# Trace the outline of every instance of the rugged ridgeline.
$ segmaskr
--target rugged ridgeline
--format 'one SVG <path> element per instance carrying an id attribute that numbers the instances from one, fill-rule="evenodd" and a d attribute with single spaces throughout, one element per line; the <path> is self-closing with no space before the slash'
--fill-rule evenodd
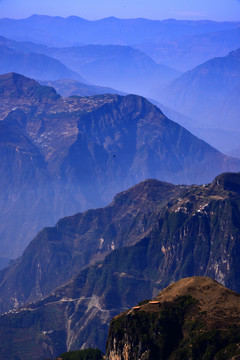
<path id="1" fill-rule="evenodd" d="M 193 119 L 192 127 L 206 128 L 204 139 L 209 142 L 211 136 L 217 147 L 221 149 L 221 143 L 225 144 L 227 136 L 228 144 L 227 142 L 229 152 L 234 147 L 239 146 L 239 137 L 240 129 L 239 125 L 240 107 L 240 89 L 239 85 L 240 79 L 240 49 L 230 52 L 226 57 L 214 58 L 185 73 L 168 86 L 161 95 L 160 100 L 169 107 Z M 211 131 L 208 129 L 214 129 L 216 135 Z M 218 131 L 222 128 L 222 134 Z M 203 132 L 199 131 L 199 136 Z M 228 135 L 228 131 L 233 132 Z"/>
<path id="2" fill-rule="evenodd" d="M 0 76 L 0 120 L 1 131 L 0 148 L 1 161 L 0 168 L 1 175 L 0 182 L 0 206 L 2 213 L 0 231 L 1 255 L 11 257 L 19 255 L 37 232 L 44 226 L 52 225 L 61 217 L 105 204 L 110 201 L 115 194 L 147 178 L 154 178 L 175 183 L 205 183 L 210 181 L 218 174 L 224 171 L 240 171 L 240 161 L 225 156 L 194 136 L 177 124 L 166 118 L 160 110 L 142 97 L 131 95 L 127 96 L 107 95 L 88 97 L 61 98 L 52 87 L 41 86 L 35 81 L 14 73 Z"/>
<path id="3" fill-rule="evenodd" d="M 101 260 L 112 251 L 124 246 L 130 246 L 136 243 L 150 232 L 156 221 L 159 212 L 170 200 L 179 196 L 186 189 L 181 186 L 176 186 L 154 180 L 147 180 L 122 193 L 118 194 L 109 206 L 95 210 L 91 210 L 61 219 L 55 227 L 43 229 L 29 245 L 24 252 L 22 256 L 11 265 L 0 273 L 0 311 L 2 312 L 39 299 L 47 295 L 58 286 L 69 280 L 82 269 L 94 262 Z"/>
<path id="4" fill-rule="evenodd" d="M 214 278 L 224 285 L 236 291 L 240 290 L 239 264 L 240 216 L 240 174 L 228 174 L 219 175 L 211 184 L 203 186 L 182 187 L 182 193 L 171 199 L 165 207 L 161 207 L 154 215 L 150 215 L 154 221 L 148 233 L 134 245 L 117 249 L 107 256 L 104 261 L 86 268 L 64 285 L 60 287 L 43 299 L 19 309 L 12 310 L 0 317 L 0 332 L 1 336 L 0 359 L 11 359 L 17 356 L 25 360 L 36 359 L 42 359 L 52 356 L 56 356 L 64 351 L 78 349 L 82 347 L 99 347 L 104 350 L 109 321 L 114 316 L 128 309 L 144 299 L 150 299 L 171 282 L 176 281 L 184 277 L 205 275 Z M 9 274 L 9 279 L 16 279 L 23 284 L 20 269 L 12 267 L 12 272 L 16 271 L 15 275 Z M 32 269 L 31 264 L 35 264 L 35 260 L 29 256 L 24 261 L 28 261 L 28 269 Z M 55 273 L 59 272 L 62 267 L 55 264 Z M 21 294 L 14 292 L 12 296 L 21 298 Z M 155 184 L 151 182 L 152 193 Z M 65 250 L 60 246 L 61 252 Z"/>
<path id="5" fill-rule="evenodd" d="M 240 351 L 239 347 L 240 339 L 240 295 L 230 290 L 208 277 L 191 277 L 183 279 L 161 291 L 159 295 L 151 301 L 146 300 L 126 312 L 115 317 L 111 322 L 107 344 L 106 359 L 111 360 L 150 360 L 169 359 L 173 360 L 188 359 L 198 360 L 205 359 L 240 359 Z"/>

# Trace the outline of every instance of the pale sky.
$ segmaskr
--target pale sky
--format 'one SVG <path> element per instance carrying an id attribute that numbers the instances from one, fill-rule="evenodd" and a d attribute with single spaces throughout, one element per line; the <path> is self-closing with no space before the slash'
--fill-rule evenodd
<path id="1" fill-rule="evenodd" d="M 169 18 L 198 20 L 203 19 L 207 19 L 219 21 L 227 20 L 240 21 L 240 0 L 101 0 L 34 0 L 0 0 L 0 17 L 21 18 L 25 18 L 35 14 L 68 17 L 66 16 L 75 15 L 86 19 L 93 20 L 111 16 L 115 16 L 119 18 L 132 18 L 141 17 L 160 20 Z"/>

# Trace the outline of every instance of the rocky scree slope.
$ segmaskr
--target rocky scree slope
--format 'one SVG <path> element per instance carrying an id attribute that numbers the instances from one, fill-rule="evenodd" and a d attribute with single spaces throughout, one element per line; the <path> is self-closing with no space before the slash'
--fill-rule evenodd
<path id="1" fill-rule="evenodd" d="M 129 359 L 136 360 L 181 359 L 191 359 L 195 360 L 208 359 L 237 359 L 240 355 L 239 345 L 240 341 L 239 331 L 240 325 L 240 295 L 230 290 L 208 277 L 192 277 L 182 279 L 164 289 L 152 300 L 147 300 L 127 311 L 117 316 L 111 321 L 107 345 L 106 359 L 111 360 L 125 360 Z"/>
<path id="2" fill-rule="evenodd" d="M 62 98 L 50 87 L 40 85 L 35 81 L 14 73 L 0 76 L 0 126 L 5 128 L 5 136 L 0 141 L 1 165 L 0 192 L 0 207 L 3 215 L 0 230 L 0 239 L 2 256 L 16 257 L 20 254 L 37 232 L 44 226 L 52 225 L 61 217 L 91 208 L 95 208 L 109 202 L 115 194 L 147 178 L 155 178 L 174 183 L 205 183 L 212 180 L 219 173 L 225 171 L 239 171 L 240 161 L 223 155 L 191 134 L 183 128 L 165 117 L 159 109 L 142 97 L 131 95 L 126 96 L 108 95 Z M 22 133 L 20 138 L 15 137 L 13 142 L 11 132 Z M 28 187 L 26 183 L 30 182 L 30 177 L 33 177 L 33 185 Z M 24 136 L 26 148 L 22 140 Z M 8 160 L 11 152 L 11 162 Z M 14 221 L 19 217 L 19 222 Z"/>
<path id="3" fill-rule="evenodd" d="M 227 173 L 219 176 L 211 183 L 207 185 L 186 187 L 183 192 L 158 211 L 157 217 L 151 231 L 134 245 L 117 249 L 111 253 L 101 262 L 84 269 L 67 283 L 54 291 L 48 296 L 39 301 L 11 311 L 0 316 L 0 330 L 2 341 L 0 351 L 1 355 L 18 356 L 27 359 L 43 359 L 50 356 L 56 356 L 63 351 L 78 349 L 82 347 L 98 347 L 104 350 L 108 326 L 111 318 L 119 313 L 128 309 L 144 299 L 149 299 L 156 296 L 159 291 L 172 282 L 188 276 L 209 276 L 235 291 L 240 291 L 239 273 L 240 215 L 240 174 Z"/>

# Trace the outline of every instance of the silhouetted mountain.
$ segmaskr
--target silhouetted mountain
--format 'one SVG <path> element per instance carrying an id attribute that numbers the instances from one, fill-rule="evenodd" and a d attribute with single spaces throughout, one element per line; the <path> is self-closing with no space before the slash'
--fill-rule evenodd
<path id="1" fill-rule="evenodd" d="M 18 72 L 30 77 L 45 80 L 53 80 L 65 78 L 73 79 L 85 82 L 85 80 L 80 75 L 73 71 L 69 69 L 59 61 L 48 56 L 42 54 L 30 53 L 20 53 L 13 50 L 4 45 L 0 45 L 0 74 L 11 72 Z"/>
<path id="2" fill-rule="evenodd" d="M 0 348 L 1 359 L 9 359 L 19 356 L 25 359 L 43 359 L 49 356 L 55 356 L 64 351 L 78 349 L 82 347 L 99 347 L 103 349 L 107 333 L 107 329 L 110 319 L 117 314 L 130 308 L 143 299 L 153 298 L 159 291 L 172 282 L 188 276 L 210 276 L 231 289 L 239 291 L 240 287 L 239 266 L 240 186 L 240 174 L 227 173 L 219 176 L 210 184 L 203 186 L 187 186 L 180 188 L 182 193 L 171 199 L 167 205 L 155 212 L 150 231 L 133 246 L 117 249 L 107 256 L 104 261 L 84 269 L 68 283 L 58 288 L 47 297 L 37 302 L 4 314 L 0 318 L 1 343 Z M 146 188 L 146 194 L 151 190 L 151 200 L 158 182 L 150 182 L 151 186 Z M 29 256 L 28 261 L 30 270 L 33 258 Z M 61 267 L 55 264 L 55 273 Z M 193 290 L 192 297 L 197 296 L 197 292 Z M 218 338 L 223 328 L 219 327 Z M 128 205 L 130 209 L 134 196 Z M 221 304 L 226 303 L 223 297 Z M 208 308 L 212 309 L 215 305 L 215 303 Z M 210 310 L 209 319 L 213 316 Z M 18 272 L 20 281 L 22 274 Z M 121 195 L 115 199 L 122 199 Z M 204 318 L 209 315 L 203 313 Z M 163 294 L 169 294 L 167 290 Z M 232 316 L 236 316 L 235 311 Z"/>
<path id="3" fill-rule="evenodd" d="M 107 345 L 106 359 L 111 360 L 121 359 L 125 360 L 129 359 L 133 360 L 188 359 L 198 360 L 203 359 L 236 359 L 240 357 L 239 344 L 240 338 L 239 334 L 240 324 L 240 295 L 224 287 L 210 278 L 204 277 L 192 277 L 183 279 L 171 285 L 165 289 L 152 301 L 147 300 L 136 306 L 129 311 L 115 317 L 111 323 Z"/>
<path id="4" fill-rule="evenodd" d="M 161 95 L 161 101 L 168 106 L 194 119 L 195 123 L 195 127 L 218 129 L 224 129 L 236 132 L 240 131 L 239 121 L 240 109 L 240 90 L 239 86 L 240 76 L 240 49 L 232 52 L 227 56 L 222 58 L 215 58 L 207 62 L 184 74 L 179 78 L 171 83 L 164 91 Z M 217 143 L 221 144 L 221 138 L 220 136 Z M 231 146 L 231 137 L 229 140 L 229 146 Z"/>
<path id="5" fill-rule="evenodd" d="M 115 194 L 147 178 L 154 178 L 177 183 L 206 183 L 219 173 L 225 171 L 238 171 L 240 167 L 239 160 L 226 157 L 173 122 L 167 119 L 159 109 L 143 98 L 132 95 L 123 97 L 115 95 L 103 95 L 88 97 L 61 98 L 52 87 L 41 86 L 36 82 L 16 74 L 8 74 L 0 77 L 1 104 L 0 111 L 1 124 L 11 131 L 20 132 L 28 145 L 18 144 L 18 136 L 12 141 L 6 130 L 7 146 L 11 147 L 11 163 L 6 152 L 6 141 L 0 140 L 2 152 L 2 179 L 5 191 L 1 192 L 0 206 L 3 216 L 0 228 L 1 249 L 5 249 L 2 256 L 12 257 L 19 255 L 36 233 L 44 226 L 53 225 L 60 217 L 105 204 L 110 201 Z M 30 169 L 25 171 L 24 157 Z M 36 180 L 30 182 L 31 177 Z M 31 145 L 31 151 L 27 148 Z M 9 179 L 7 183 L 4 179 Z"/>

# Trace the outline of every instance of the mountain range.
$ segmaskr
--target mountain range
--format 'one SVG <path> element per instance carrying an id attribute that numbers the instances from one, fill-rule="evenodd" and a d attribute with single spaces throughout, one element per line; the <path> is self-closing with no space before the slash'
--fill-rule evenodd
<path id="1" fill-rule="evenodd" d="M 160 21 L 144 19 L 120 19 L 112 17 L 94 21 L 90 21 L 74 16 L 66 18 L 34 15 L 26 19 L 17 20 L 13 19 L 0 19 L 1 35 L 19 41 L 29 41 L 55 47 L 64 47 L 93 44 L 94 45 L 126 45 L 139 49 L 154 59 L 157 63 L 161 63 L 181 71 L 189 70 L 203 62 L 217 56 L 225 56 L 230 51 L 240 47 L 239 34 L 239 22 L 190 21 L 170 19 Z"/>
<path id="2" fill-rule="evenodd" d="M 148 43 L 137 45 L 137 47 L 153 58 L 156 62 L 160 62 L 181 71 L 188 71 L 205 62 L 215 57 L 222 57 L 227 55 L 231 51 L 240 47 L 240 30 L 237 24 L 236 28 L 197 34 L 188 35 L 170 42 L 162 40 L 160 43 Z"/>
<path id="3" fill-rule="evenodd" d="M 69 93 L 92 94 L 107 92 L 108 93 L 119 93 L 123 92 L 139 94 L 154 99 L 187 117 L 192 119 L 190 126 L 184 124 L 189 130 L 221 151 L 229 154 L 239 146 L 239 130 L 237 125 L 239 114 L 239 88 L 238 84 L 239 56 L 239 50 L 232 51 L 229 55 L 219 58 L 214 58 L 183 74 L 167 66 L 157 63 L 143 52 L 129 46 L 117 45 L 84 45 L 58 48 L 29 42 L 18 42 L 0 36 L 0 50 L 2 54 L 0 66 L 0 72 L 22 71 L 22 73 L 40 80 L 61 80 L 60 91 L 67 93 L 67 87 L 71 89 Z M 220 54 L 226 54 L 228 49 L 234 49 L 234 42 L 228 41 L 228 37 L 238 40 L 239 27 L 218 32 L 213 35 L 205 33 L 196 36 L 205 37 L 206 47 L 212 49 L 207 40 L 212 39 L 218 39 L 218 47 L 222 48 L 219 44 L 229 44 L 229 48 Z M 86 85 L 76 86 L 67 79 L 74 79 L 82 82 Z M 185 38 L 181 40 L 191 48 L 191 41 Z M 85 84 L 87 81 L 100 86 L 90 90 L 91 84 Z M 190 48 L 183 52 L 183 58 L 187 52 L 192 59 Z M 201 60 L 197 52 L 195 64 L 199 64 Z M 210 57 L 220 53 L 214 52 L 208 56 Z M 105 86 L 111 89 L 101 89 Z M 200 46 L 197 38 L 196 44 Z M 186 64 L 185 57 L 182 61 Z M 228 35 L 224 37 L 226 31 Z M 111 88 L 119 89 L 115 91 Z"/>
<path id="4" fill-rule="evenodd" d="M 239 22 L 226 22 L 202 21 L 180 21 L 173 19 L 168 19 L 163 21 L 143 19 L 120 19 L 112 17 L 94 21 L 90 21 L 76 16 L 71 16 L 67 18 L 46 16 L 34 15 L 26 19 L 0 19 L 1 35 L 7 37 L 19 40 L 40 42 L 40 43 L 53 45 L 57 43 L 60 44 L 102 44 L 106 45 L 111 44 L 122 44 L 126 45 L 146 43 L 154 43 L 166 40 L 171 41 L 188 36 L 234 29 L 239 27 Z"/>
<path id="5" fill-rule="evenodd" d="M 157 88 L 166 84 L 181 74 L 181 73 L 165 65 L 158 64 L 150 57 L 141 51 L 128 46 L 118 45 L 87 45 L 83 46 L 62 48 L 48 48 L 46 52 L 50 54 L 53 58 L 57 59 L 74 71 L 83 75 L 89 81 L 98 85 L 113 87 L 125 92 L 139 94 L 144 96 L 153 97 Z"/>
<path id="6" fill-rule="evenodd" d="M 227 173 L 219 176 L 210 184 L 202 186 L 173 186 L 150 180 L 118 196 L 112 206 L 118 205 L 116 200 L 124 200 L 124 204 L 128 204 L 130 211 L 135 200 L 135 193 L 144 188 L 147 193 L 142 192 L 137 202 L 145 201 L 153 211 L 139 218 L 134 218 L 130 236 L 144 224 L 143 218 L 150 220 L 145 234 L 143 228 L 136 244 L 116 249 L 106 256 L 104 260 L 83 269 L 67 283 L 59 287 L 44 298 L 31 304 L 11 310 L 0 317 L 0 329 L 2 341 L 0 349 L 1 359 L 10 359 L 16 356 L 26 359 L 42 359 L 55 356 L 67 350 L 74 350 L 83 347 L 99 347 L 104 350 L 109 321 L 114 316 L 136 305 L 140 300 L 154 298 L 159 291 L 172 282 L 188 276 L 209 276 L 233 290 L 240 291 L 239 274 L 240 174 Z M 35 240 L 30 244 L 23 257 L 19 261 L 20 267 L 13 266 L 1 272 L 1 288 L 6 290 L 2 297 L 2 304 L 10 298 L 21 299 L 22 290 L 10 293 L 6 298 L 6 291 L 12 279 L 23 284 L 27 269 L 36 272 L 36 265 L 43 262 L 41 254 L 48 241 L 54 255 L 57 249 L 61 259 L 66 259 L 69 253 L 69 246 L 66 246 L 70 233 L 75 240 L 74 226 L 74 218 L 68 218 L 60 221 L 59 225 L 51 231 L 53 235 L 61 225 L 64 233 L 64 228 L 68 230 L 65 244 L 59 236 L 55 237 L 48 232 L 48 240 Z M 164 206 L 165 199 L 154 196 L 159 202 L 157 209 L 151 206 L 155 188 L 160 194 L 162 190 L 167 196 L 166 187 L 170 190 L 169 202 Z M 44 256 L 44 264 L 34 285 L 38 287 L 39 279 L 49 273 L 46 264 L 50 264 L 51 251 L 47 250 Z M 54 263 L 54 272 L 57 279 L 62 268 L 63 261 Z M 110 210 L 100 209 L 94 219 L 99 219 L 99 215 Z M 97 232 L 96 243 L 102 234 Z M 38 261 L 35 254 L 39 257 Z"/>
<path id="7" fill-rule="evenodd" d="M 23 20 L 0 19 L 0 157 L 0 206 L 1 212 L 0 237 L 0 360 L 47 360 L 68 351 L 96 347 L 104 351 L 106 342 L 106 360 L 205 359 L 226 360 L 240 357 L 239 293 L 240 289 L 239 243 L 240 233 L 240 159 L 224 155 L 216 149 L 239 156 L 240 76 L 240 22 L 187 21 L 108 18 L 91 22 L 74 16 L 66 18 L 35 15 Z M 214 148 L 190 132 L 212 144 Z"/>
<path id="8" fill-rule="evenodd" d="M 61 98 L 52 87 L 41 86 L 35 81 L 14 73 L 0 76 L 1 105 L 0 112 L 2 137 L 0 141 L 1 157 L 1 193 L 0 206 L 3 214 L 0 231 L 2 256 L 13 257 L 19 255 L 37 232 L 44 226 L 53 225 L 60 217 L 105 204 L 110 201 L 115 194 L 147 178 L 154 178 L 177 183 L 205 183 L 212 180 L 216 175 L 224 171 L 239 171 L 240 161 L 225 156 L 194 136 L 177 124 L 166 118 L 160 110 L 142 97 L 136 96 L 101 95 L 90 97 L 81 97 Z"/>
<path id="9" fill-rule="evenodd" d="M 64 96 L 73 95 L 85 96 L 106 93 L 122 93 L 109 87 L 109 86 L 131 93 L 140 94 L 157 100 L 170 108 L 174 120 L 178 120 L 179 116 L 175 117 L 176 112 L 180 113 L 180 123 L 190 131 L 224 153 L 230 154 L 239 147 L 239 136 L 240 132 L 238 128 L 239 108 L 239 88 L 238 84 L 239 62 L 239 50 L 232 51 L 229 55 L 219 58 L 214 58 L 185 73 L 179 77 L 180 73 L 175 70 L 157 63 L 144 53 L 129 46 L 109 45 L 90 45 L 60 48 L 46 46 L 30 42 L 18 42 L 0 36 L 1 49 L 2 53 L 0 70 L 3 72 L 20 70 L 26 75 L 45 80 L 45 84 L 55 85 Z M 240 37 L 230 35 L 239 32 L 239 28 L 217 32 L 212 38 L 208 33 L 197 35 L 205 38 L 206 47 L 212 49 L 207 39 L 218 39 L 218 47 L 222 49 L 221 44 L 229 44 L 229 50 L 236 43 L 228 41 L 228 36 L 221 38 L 226 33 L 233 39 Z M 102 86 L 87 85 L 85 78 L 92 83 L 97 83 Z M 191 47 L 191 41 L 184 38 L 183 43 Z M 188 48 L 187 52 L 183 49 L 183 57 L 192 52 Z M 200 57 L 196 53 L 196 63 L 200 64 Z M 58 79 L 58 83 L 49 82 L 48 79 Z M 182 61 L 186 64 L 185 57 Z M 214 52 L 208 56 L 214 56 Z M 76 83 L 80 80 L 82 84 Z M 198 39 L 196 45 L 199 46 Z"/>
<path id="10" fill-rule="evenodd" d="M 128 46 L 116 45 L 90 45 L 61 48 L 49 47 L 29 42 L 17 42 L 13 40 L 2 37 L 0 37 L 0 42 L 2 45 L 2 63 L 0 63 L 0 70 L 2 73 L 9 72 L 20 72 L 25 75 L 31 76 L 36 79 L 43 80 L 73 79 L 84 82 L 88 81 L 102 86 L 113 87 L 126 92 L 139 94 L 145 96 L 153 96 L 157 88 L 165 85 L 181 74 L 181 73 L 165 65 L 158 64 L 151 58 L 141 51 Z M 17 61 L 13 61 L 16 57 Z M 80 74 L 85 78 L 81 78 Z"/>
<path id="11" fill-rule="evenodd" d="M 43 54 L 18 52 L 4 45 L 0 45 L 0 73 L 2 74 L 12 72 L 18 72 L 30 77 L 43 80 L 55 80 L 64 78 L 71 79 L 80 80 L 78 81 L 87 82 L 84 78 L 75 72 L 69 69 L 59 61 L 48 56 Z"/>

